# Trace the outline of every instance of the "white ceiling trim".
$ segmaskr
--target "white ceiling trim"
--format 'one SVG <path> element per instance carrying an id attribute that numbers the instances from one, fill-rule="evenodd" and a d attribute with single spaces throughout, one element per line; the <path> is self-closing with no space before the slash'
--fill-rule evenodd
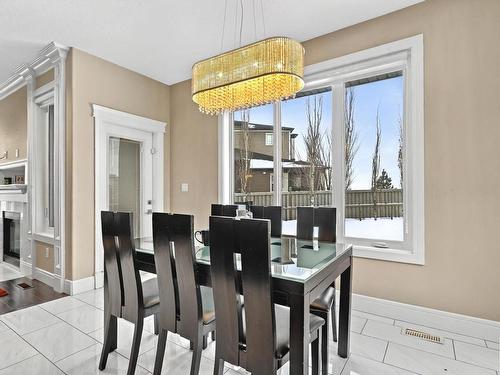
<path id="1" fill-rule="evenodd" d="M 37 75 L 41 74 L 50 67 L 54 66 L 61 58 L 65 58 L 68 51 L 67 47 L 51 42 L 41 50 L 33 60 L 29 63 L 19 66 L 9 78 L 0 85 L 0 101 L 24 85 L 28 81 L 35 78 Z"/>

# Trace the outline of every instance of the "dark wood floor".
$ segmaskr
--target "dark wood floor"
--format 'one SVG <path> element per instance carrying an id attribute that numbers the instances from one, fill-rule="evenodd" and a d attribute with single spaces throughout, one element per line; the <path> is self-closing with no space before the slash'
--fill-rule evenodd
<path id="1" fill-rule="evenodd" d="M 5 289 L 9 294 L 8 296 L 0 297 L 0 315 L 10 312 L 56 299 L 67 296 L 65 294 L 56 292 L 50 287 L 40 281 L 27 278 L 20 278 L 16 279 L 0 282 L 0 288 Z M 27 289 L 23 289 L 17 285 L 20 283 L 25 283 L 34 287 Z"/>

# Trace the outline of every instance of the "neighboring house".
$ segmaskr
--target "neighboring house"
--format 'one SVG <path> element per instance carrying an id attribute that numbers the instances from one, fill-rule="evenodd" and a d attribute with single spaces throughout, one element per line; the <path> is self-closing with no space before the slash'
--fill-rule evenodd
<path id="1" fill-rule="evenodd" d="M 245 153 L 245 127 L 242 128 L 242 121 L 234 121 L 234 127 L 235 192 L 241 192 L 241 180 L 246 177 L 248 182 L 247 192 L 269 192 L 273 191 L 273 161 L 274 139 L 273 126 L 264 124 L 249 123 L 248 130 L 248 149 Z M 282 178 L 284 190 L 293 191 L 305 191 L 309 190 L 309 165 L 306 161 L 296 160 L 295 149 L 295 144 L 298 134 L 292 132 L 295 128 L 282 126 L 282 153 L 283 157 L 282 164 L 283 173 Z M 325 166 L 316 166 L 317 173 L 316 186 L 320 186 L 321 172 L 330 167 Z M 250 163 L 246 171 L 241 160 L 245 158 L 246 153 Z"/>

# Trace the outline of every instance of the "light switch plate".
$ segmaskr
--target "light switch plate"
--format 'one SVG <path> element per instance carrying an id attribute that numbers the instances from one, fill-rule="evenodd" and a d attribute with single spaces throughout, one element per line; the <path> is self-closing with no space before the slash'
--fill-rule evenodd
<path id="1" fill-rule="evenodd" d="M 16 149 L 15 154 L 16 158 L 19 158 L 19 149 Z"/>
<path id="2" fill-rule="evenodd" d="M 182 183 L 181 186 L 181 192 L 188 192 L 189 190 L 188 183 Z"/>

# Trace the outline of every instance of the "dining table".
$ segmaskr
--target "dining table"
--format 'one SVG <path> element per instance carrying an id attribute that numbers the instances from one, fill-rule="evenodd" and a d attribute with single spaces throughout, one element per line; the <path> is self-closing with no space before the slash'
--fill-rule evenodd
<path id="1" fill-rule="evenodd" d="M 330 243 L 306 240 L 299 240 L 290 235 L 270 239 L 272 284 L 273 299 L 275 303 L 290 307 L 290 375 L 307 374 L 309 365 L 309 333 L 310 305 L 317 298 L 340 277 L 340 299 L 336 302 L 339 307 L 338 352 L 339 357 L 347 358 L 349 354 L 350 342 L 351 303 L 352 289 L 352 245 L 341 243 Z M 153 242 L 151 238 L 137 238 L 136 243 L 136 263 L 140 270 L 152 273 L 162 272 L 155 267 Z M 210 246 L 199 245 L 196 249 L 196 275 L 199 285 L 211 287 L 210 257 Z M 241 270 L 238 253 L 236 259 L 237 268 Z M 241 291 L 241 279 L 238 285 Z"/>

